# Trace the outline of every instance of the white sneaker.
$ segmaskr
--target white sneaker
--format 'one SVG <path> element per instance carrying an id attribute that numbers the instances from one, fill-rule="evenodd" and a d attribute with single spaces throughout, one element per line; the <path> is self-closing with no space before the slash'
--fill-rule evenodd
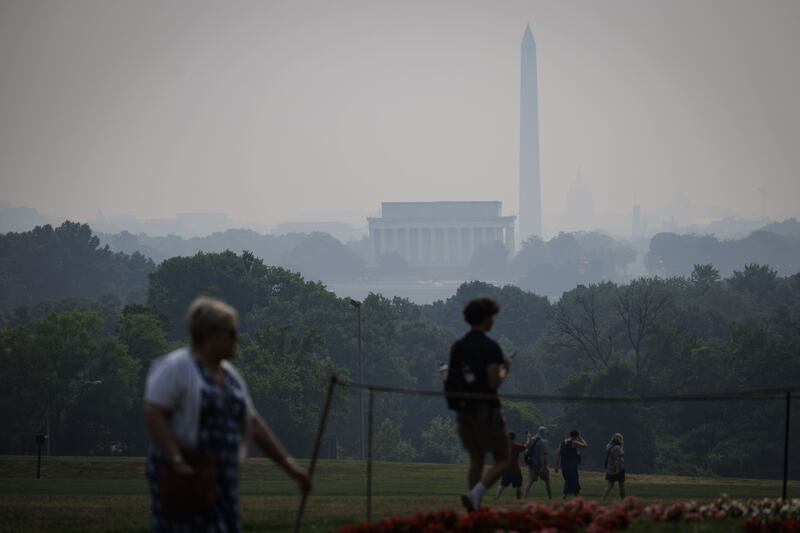
<path id="1" fill-rule="evenodd" d="M 480 508 L 480 501 L 473 496 L 470 492 L 461 496 L 461 502 L 467 511 L 469 513 L 473 512 Z"/>

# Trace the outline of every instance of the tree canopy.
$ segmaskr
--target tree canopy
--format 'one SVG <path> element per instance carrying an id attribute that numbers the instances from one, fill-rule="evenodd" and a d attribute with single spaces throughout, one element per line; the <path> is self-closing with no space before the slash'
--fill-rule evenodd
<path id="1" fill-rule="evenodd" d="M 85 226 L 70 225 L 3 236 L 2 273 L 23 289 L 25 297 L 7 304 L 0 332 L 0 416 L 7 422 L 0 438 L 0 453 L 27 453 L 33 450 L 33 435 L 44 432 L 49 419 L 52 452 L 62 454 L 142 454 L 148 443 L 140 415 L 145 373 L 154 359 L 185 343 L 184 314 L 190 301 L 201 293 L 222 298 L 239 310 L 242 332 L 236 363 L 246 378 L 258 409 L 295 454 L 309 454 L 328 376 L 336 372 L 345 384 L 359 374 L 357 347 L 358 314 L 349 302 L 299 273 L 269 265 L 250 252 L 201 253 L 168 259 L 156 267 L 147 260 L 101 248 Z M 557 301 L 513 285 L 500 287 L 480 281 L 464 283 L 453 297 L 427 306 L 371 293 L 361 304 L 364 373 L 367 383 L 439 390 L 438 364 L 447 360 L 451 343 L 467 330 L 461 314 L 466 302 L 481 295 L 494 298 L 502 308 L 492 333 L 506 353 L 518 353 L 502 393 L 560 393 L 574 395 L 628 395 L 686 393 L 793 387 L 800 379 L 800 274 L 785 276 L 769 265 L 752 262 L 724 276 L 716 265 L 697 262 L 684 276 L 639 278 L 626 282 L 588 282 L 569 286 Z M 555 437 L 577 427 L 594 446 L 586 456 L 587 467 L 602 467 L 601 443 L 617 430 L 625 435 L 631 471 L 757 476 L 778 475 L 782 418 L 781 402 L 640 405 L 504 402 L 509 428 L 520 434 L 544 423 Z M 453 418 L 441 398 L 382 395 L 376 396 L 376 454 L 386 460 L 458 461 L 464 458 L 453 432 Z M 359 454 L 357 395 L 345 386 L 337 396 L 329 432 L 345 457 Z M 559 238 L 553 247 L 576 264 L 588 258 L 586 245 L 574 236 Z M 525 247 L 523 261 L 535 261 L 551 244 L 533 240 Z M 62 267 L 36 264 L 47 257 Z M 794 417 L 792 431 L 800 430 L 800 417 Z M 61 276 L 58 287 L 48 276 Z"/>

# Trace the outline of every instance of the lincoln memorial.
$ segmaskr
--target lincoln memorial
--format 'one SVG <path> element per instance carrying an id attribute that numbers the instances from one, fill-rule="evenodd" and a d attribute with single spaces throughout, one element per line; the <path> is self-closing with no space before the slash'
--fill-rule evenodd
<path id="1" fill-rule="evenodd" d="M 379 256 L 396 251 L 412 266 L 459 266 L 469 264 L 475 250 L 482 245 L 498 242 L 503 244 L 511 256 L 514 252 L 516 216 L 501 216 L 502 203 L 498 201 L 480 201 L 472 202 L 382 202 L 381 216 L 368 219 L 374 262 L 378 262 Z"/>

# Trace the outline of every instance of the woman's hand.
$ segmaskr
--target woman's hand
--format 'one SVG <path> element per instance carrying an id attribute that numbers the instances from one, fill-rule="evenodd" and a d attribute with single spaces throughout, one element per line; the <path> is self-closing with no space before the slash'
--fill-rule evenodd
<path id="1" fill-rule="evenodd" d="M 306 471 L 302 468 L 292 461 L 290 461 L 289 472 L 290 476 L 294 479 L 303 495 L 308 494 L 312 489 L 311 482 Z"/>
<path id="2" fill-rule="evenodd" d="M 182 475 L 190 475 L 194 473 L 194 469 L 188 464 L 184 461 L 180 453 L 176 453 L 171 456 L 166 458 L 166 460 L 172 470 L 176 473 Z"/>
<path id="3" fill-rule="evenodd" d="M 311 489 L 311 484 L 310 479 L 306 471 L 298 465 L 287 453 L 280 442 L 266 423 L 261 417 L 257 416 L 251 420 L 253 428 L 253 438 L 256 443 L 264 452 L 266 456 L 274 460 L 298 485 L 303 494 L 307 494 Z"/>
<path id="4" fill-rule="evenodd" d="M 195 473 L 194 469 L 185 462 L 181 461 L 177 463 L 169 463 L 173 471 L 181 475 L 191 475 Z"/>

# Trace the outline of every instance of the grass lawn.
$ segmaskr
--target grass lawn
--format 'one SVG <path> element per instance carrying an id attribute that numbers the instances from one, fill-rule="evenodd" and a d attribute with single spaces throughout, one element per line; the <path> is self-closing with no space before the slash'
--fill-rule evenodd
<path id="1" fill-rule="evenodd" d="M 0 531 L 147 531 L 149 527 L 149 497 L 144 476 L 144 458 L 102 458 L 72 457 L 43 458 L 42 479 L 35 480 L 36 457 L 6 457 L 0 457 Z M 373 517 L 380 518 L 412 514 L 422 511 L 459 507 L 458 496 L 466 486 L 466 465 L 447 465 L 377 462 L 374 468 Z M 329 531 L 345 524 L 363 521 L 365 514 L 366 469 L 362 461 L 320 461 L 314 480 L 315 489 L 304 518 L 305 531 Z M 242 468 L 241 503 L 245 529 L 252 531 L 291 531 L 300 499 L 292 483 L 266 459 L 248 459 Z M 628 474 L 628 494 L 642 499 L 665 502 L 681 499 L 711 499 L 724 492 L 736 497 L 780 497 L 780 481 L 695 478 Z M 658 525 L 656 531 L 727 531 L 739 524 L 714 524 Z M 596 498 L 602 493 L 603 481 L 599 473 L 582 472 L 583 497 Z M 493 492 L 484 502 L 490 506 L 516 507 L 522 505 L 515 500 L 512 491 L 508 490 L 498 502 L 493 500 Z M 531 501 L 546 502 L 542 483 L 536 483 Z M 655 525 L 639 522 L 630 531 L 651 531 Z M 553 475 L 553 492 L 560 493 L 561 478 Z M 797 495 L 800 483 L 794 482 L 790 487 L 791 495 Z"/>

